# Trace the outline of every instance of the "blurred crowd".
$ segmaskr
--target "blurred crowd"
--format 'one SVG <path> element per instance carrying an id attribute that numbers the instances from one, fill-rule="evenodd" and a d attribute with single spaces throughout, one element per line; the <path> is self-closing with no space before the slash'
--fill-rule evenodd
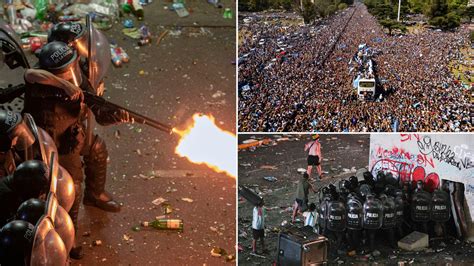
<path id="1" fill-rule="evenodd" d="M 389 36 L 362 4 L 357 4 L 325 20 L 306 25 L 287 23 L 283 20 L 271 20 L 259 16 L 251 17 L 251 22 L 240 24 L 241 40 L 239 47 L 239 131 L 344 131 L 349 132 L 408 131 L 468 131 L 471 126 L 469 114 L 469 91 L 462 86 L 449 71 L 449 62 L 460 57 L 459 49 L 468 43 L 468 29 L 462 26 L 454 32 L 442 32 L 429 29 L 421 33 Z M 377 51 L 375 57 L 379 88 L 375 99 L 371 101 L 360 100 L 353 86 L 354 73 L 349 72 L 349 63 L 360 44 L 367 44 Z"/>

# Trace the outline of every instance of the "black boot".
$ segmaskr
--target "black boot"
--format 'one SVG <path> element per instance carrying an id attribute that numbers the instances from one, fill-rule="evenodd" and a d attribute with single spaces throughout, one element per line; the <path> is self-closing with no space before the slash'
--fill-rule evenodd
<path id="1" fill-rule="evenodd" d="M 107 161 L 108 153 L 104 141 L 97 135 L 96 135 L 88 154 L 83 156 L 85 167 L 85 182 L 86 186 L 84 194 L 84 199 L 83 201 L 84 205 L 93 206 L 97 207 L 105 211 L 112 212 L 119 212 L 121 208 L 121 205 L 113 199 L 111 195 L 105 191 L 105 187 L 107 172 Z"/>
<path id="2" fill-rule="evenodd" d="M 74 185 L 76 193 L 75 196 L 75 200 L 69 212 L 69 214 L 74 225 L 75 232 L 76 238 L 77 240 L 78 224 L 78 218 L 79 212 L 82 193 L 82 180 L 79 182 L 75 182 Z M 77 260 L 82 259 L 84 255 L 83 251 L 82 246 L 76 245 L 74 245 L 71 250 L 69 254 L 70 258 Z"/>
<path id="3" fill-rule="evenodd" d="M 71 250 L 69 254 L 70 258 L 77 260 L 83 259 L 84 255 L 82 246 L 74 246 Z"/>

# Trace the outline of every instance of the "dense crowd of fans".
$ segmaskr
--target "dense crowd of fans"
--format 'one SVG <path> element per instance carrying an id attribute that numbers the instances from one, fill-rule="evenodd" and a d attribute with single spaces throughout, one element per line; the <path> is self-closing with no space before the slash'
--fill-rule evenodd
<path id="1" fill-rule="evenodd" d="M 308 25 L 286 23 L 282 20 L 259 16 L 251 16 L 249 22 L 240 24 L 240 31 L 243 38 L 239 45 L 239 132 L 254 131 L 363 131 L 468 131 L 471 126 L 469 110 L 469 91 L 462 86 L 449 71 L 449 62 L 459 57 L 459 49 L 468 44 L 468 30 L 463 26 L 454 32 L 444 32 L 428 30 L 415 34 L 392 36 L 385 34 L 376 19 L 368 13 L 365 5 L 357 4 L 325 20 Z M 349 63 L 360 44 L 367 44 L 377 52 L 375 57 L 379 88 L 376 98 L 370 102 L 359 99 L 353 85 L 354 74 L 349 71 Z"/>

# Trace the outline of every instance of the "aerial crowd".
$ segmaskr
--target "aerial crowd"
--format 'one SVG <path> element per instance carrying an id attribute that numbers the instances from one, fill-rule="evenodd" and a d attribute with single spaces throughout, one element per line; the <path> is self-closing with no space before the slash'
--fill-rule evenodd
<path id="1" fill-rule="evenodd" d="M 239 132 L 254 131 L 339 131 L 347 132 L 424 131 L 467 131 L 472 126 L 469 115 L 469 91 L 450 72 L 449 63 L 462 57 L 458 50 L 469 43 L 468 29 L 463 26 L 452 32 L 443 32 L 432 29 L 421 30 L 415 34 L 388 35 L 363 4 L 356 4 L 328 18 L 306 25 L 271 15 L 249 14 L 250 23 L 240 23 L 239 63 L 238 98 Z M 377 96 L 372 100 L 361 100 L 353 86 L 354 75 L 350 70 L 351 59 L 361 43 L 374 48 L 378 88 Z M 255 22 L 264 19 L 265 23 Z"/>

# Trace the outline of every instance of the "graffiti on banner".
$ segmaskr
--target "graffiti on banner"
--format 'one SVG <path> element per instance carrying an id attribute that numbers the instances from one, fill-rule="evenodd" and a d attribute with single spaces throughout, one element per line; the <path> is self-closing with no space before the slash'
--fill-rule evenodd
<path id="1" fill-rule="evenodd" d="M 465 134 L 373 134 L 371 136 L 369 166 L 374 176 L 381 170 L 390 172 L 402 181 L 416 181 L 421 180 L 426 182 L 429 187 L 436 188 L 440 183 L 440 179 L 450 180 L 474 185 L 474 135 Z"/>

